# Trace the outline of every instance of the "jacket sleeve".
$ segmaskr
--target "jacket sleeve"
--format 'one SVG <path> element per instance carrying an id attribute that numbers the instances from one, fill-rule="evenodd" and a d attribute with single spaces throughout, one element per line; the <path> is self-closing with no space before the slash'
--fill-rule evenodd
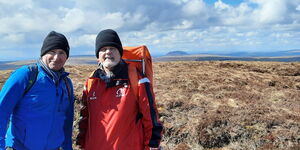
<path id="1" fill-rule="evenodd" d="M 7 131 L 9 119 L 15 107 L 20 99 L 22 99 L 25 88 L 26 88 L 29 77 L 29 71 L 28 67 L 21 67 L 23 68 L 18 69 L 14 72 L 11 75 L 7 80 L 2 88 L 1 92 L 0 93 L 0 150 L 4 150 L 5 146 L 5 136 Z"/>
<path id="2" fill-rule="evenodd" d="M 82 106 L 80 110 L 80 114 L 79 129 L 79 134 L 77 136 L 76 140 L 76 144 L 80 146 L 79 147 L 84 149 L 85 147 L 85 139 L 88 129 L 88 116 L 89 118 L 88 114 L 87 99 L 87 93 L 86 86 L 87 88 L 86 84 L 85 87 L 83 91 L 82 100 Z M 87 82 L 86 83 L 87 85 Z"/>
<path id="3" fill-rule="evenodd" d="M 74 92 L 73 85 L 70 79 L 71 87 L 70 85 L 71 91 L 71 95 L 69 108 L 67 110 L 66 115 L 66 119 L 64 125 L 65 139 L 63 147 L 64 150 L 72 150 L 72 135 L 73 127 L 74 111 Z"/>
<path id="4" fill-rule="evenodd" d="M 143 114 L 142 121 L 144 133 L 144 145 L 147 147 L 145 148 L 150 147 L 155 148 L 159 147 L 161 139 L 162 139 L 162 131 L 163 127 L 160 121 L 159 122 L 159 117 L 155 102 L 155 98 L 154 96 L 153 89 L 148 78 L 144 78 L 140 80 L 139 80 L 138 84 L 139 108 L 139 112 Z"/>

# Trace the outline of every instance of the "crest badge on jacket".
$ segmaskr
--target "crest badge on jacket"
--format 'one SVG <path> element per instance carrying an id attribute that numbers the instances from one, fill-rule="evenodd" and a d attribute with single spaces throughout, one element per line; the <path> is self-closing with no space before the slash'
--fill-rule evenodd
<path id="1" fill-rule="evenodd" d="M 120 88 L 116 91 L 116 95 L 117 99 L 119 97 L 125 96 L 126 87 L 128 86 L 125 86 Z"/>

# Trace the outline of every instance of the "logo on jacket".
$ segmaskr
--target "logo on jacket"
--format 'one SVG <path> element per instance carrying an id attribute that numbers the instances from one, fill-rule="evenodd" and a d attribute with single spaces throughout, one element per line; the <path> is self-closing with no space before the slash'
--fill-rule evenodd
<path id="1" fill-rule="evenodd" d="M 97 99 L 95 91 L 94 90 L 91 97 L 89 97 L 89 100 L 96 100 Z"/>
<path id="2" fill-rule="evenodd" d="M 123 88 L 119 88 L 116 92 L 116 96 L 117 98 L 120 97 L 125 96 L 125 91 L 126 87 L 121 87 Z"/>

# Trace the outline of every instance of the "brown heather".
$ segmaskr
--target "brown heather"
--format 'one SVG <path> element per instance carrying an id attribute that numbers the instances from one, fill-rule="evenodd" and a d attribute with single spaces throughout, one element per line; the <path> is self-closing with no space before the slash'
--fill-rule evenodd
<path id="1" fill-rule="evenodd" d="M 154 89 L 156 97 L 157 107 L 160 114 L 160 119 L 164 125 L 164 136 L 162 142 L 163 150 L 200 150 L 204 149 L 221 150 L 298 150 L 300 149 L 300 63 L 258 62 L 237 62 L 208 61 L 202 62 L 183 61 L 181 62 L 155 62 L 153 67 L 154 71 Z M 80 107 L 79 101 L 85 80 L 95 67 L 92 65 L 70 65 L 65 67 L 71 74 L 74 85 L 76 98 L 74 128 L 74 139 L 78 132 L 78 123 L 79 115 L 78 111 Z M 1 71 L 0 86 L 1 87 L 11 71 Z M 74 145 L 75 150 L 79 148 Z"/>

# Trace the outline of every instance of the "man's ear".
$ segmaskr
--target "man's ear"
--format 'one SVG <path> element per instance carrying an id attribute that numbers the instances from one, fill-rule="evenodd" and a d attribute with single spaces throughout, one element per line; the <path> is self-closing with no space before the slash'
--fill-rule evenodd
<path id="1" fill-rule="evenodd" d="M 100 59 L 98 57 L 97 60 L 98 66 L 100 63 Z"/>

